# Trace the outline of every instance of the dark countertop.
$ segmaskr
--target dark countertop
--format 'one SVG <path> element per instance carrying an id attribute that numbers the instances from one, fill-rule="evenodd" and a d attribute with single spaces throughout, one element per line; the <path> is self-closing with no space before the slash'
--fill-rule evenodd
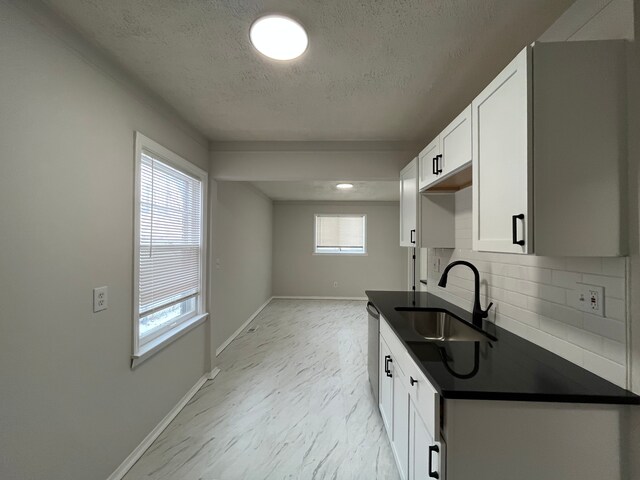
<path id="1" fill-rule="evenodd" d="M 487 342 L 444 342 L 427 341 L 417 335 L 407 319 L 394 309 L 398 307 L 416 307 L 441 309 L 471 324 L 470 313 L 434 295 L 424 292 L 386 291 L 366 291 L 367 296 L 405 345 L 415 361 L 432 384 L 445 399 L 476 399 L 612 404 L 640 404 L 640 397 L 615 385 L 543 348 L 489 322 L 484 321 L 484 329 L 497 340 Z"/>

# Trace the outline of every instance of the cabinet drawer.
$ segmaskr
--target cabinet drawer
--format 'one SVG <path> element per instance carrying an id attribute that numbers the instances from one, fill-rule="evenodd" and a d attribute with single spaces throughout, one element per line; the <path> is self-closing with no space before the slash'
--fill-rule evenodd
<path id="1" fill-rule="evenodd" d="M 410 362 L 405 362 L 406 365 L 404 369 L 405 374 L 409 383 L 409 392 L 417 412 L 424 422 L 430 434 L 435 441 L 440 441 L 440 404 L 439 395 L 435 389 L 413 361 L 409 358 Z M 410 382 L 412 378 L 415 382 Z"/>
<path id="2" fill-rule="evenodd" d="M 386 321 L 380 321 L 380 334 L 388 346 L 393 360 L 399 367 L 405 374 L 407 371 L 406 367 L 409 359 L 406 349 Z M 382 320 L 385 317 L 381 317 Z"/>

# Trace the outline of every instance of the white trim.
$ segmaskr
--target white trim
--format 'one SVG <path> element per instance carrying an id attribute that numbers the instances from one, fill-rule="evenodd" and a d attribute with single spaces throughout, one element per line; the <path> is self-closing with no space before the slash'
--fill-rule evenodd
<path id="1" fill-rule="evenodd" d="M 368 253 L 351 253 L 353 252 L 345 253 L 325 253 L 313 252 L 312 255 L 323 256 L 354 256 L 363 257 L 368 256 Z"/>
<path id="2" fill-rule="evenodd" d="M 219 347 L 216 350 L 216 356 L 220 355 L 225 348 L 248 326 L 266 306 L 270 303 L 273 298 L 277 298 L 272 296 L 265 301 L 236 331 Z"/>
<path id="3" fill-rule="evenodd" d="M 133 310 L 132 363 L 131 368 L 138 364 L 191 329 L 208 315 L 206 311 L 207 271 L 207 255 L 208 247 L 207 243 L 208 189 L 208 173 L 180 156 L 137 131 L 136 130 L 134 143 L 135 149 L 134 155 L 135 175 L 134 210 L 133 268 Z M 201 211 L 202 219 L 201 240 L 200 291 L 197 297 L 196 315 L 165 334 L 141 346 L 139 335 L 139 253 L 140 219 L 141 169 L 141 159 L 143 151 L 148 151 L 171 166 L 200 181 L 202 188 L 202 200 Z"/>
<path id="4" fill-rule="evenodd" d="M 131 356 L 131 368 L 133 369 L 161 350 L 201 324 L 208 318 L 208 313 L 196 315 L 181 323 L 162 335 L 159 336 L 139 347 L 138 351 Z"/>
<path id="5" fill-rule="evenodd" d="M 368 300 L 368 297 L 350 297 L 328 296 L 273 296 L 272 299 L 288 299 L 311 300 L 336 300 L 357 301 Z"/>
<path id="6" fill-rule="evenodd" d="M 146 451 L 193 397 L 204 384 L 207 381 L 213 380 L 220 372 L 220 368 L 216 368 L 204 374 L 196 383 L 179 401 L 170 411 L 128 456 L 106 480 L 121 480 Z"/>

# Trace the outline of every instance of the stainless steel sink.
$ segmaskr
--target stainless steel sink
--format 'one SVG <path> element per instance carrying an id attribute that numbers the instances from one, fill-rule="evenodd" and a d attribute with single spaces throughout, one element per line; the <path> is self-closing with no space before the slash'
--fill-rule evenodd
<path id="1" fill-rule="evenodd" d="M 417 334 L 426 340 L 454 342 L 486 342 L 492 339 L 485 334 L 473 328 L 460 320 L 444 311 L 432 310 L 417 310 L 398 307 L 396 309 L 410 324 Z"/>

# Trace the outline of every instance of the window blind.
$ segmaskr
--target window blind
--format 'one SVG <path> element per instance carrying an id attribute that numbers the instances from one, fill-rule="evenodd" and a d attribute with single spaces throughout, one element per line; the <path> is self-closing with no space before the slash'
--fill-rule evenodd
<path id="1" fill-rule="evenodd" d="M 317 215 L 316 220 L 316 247 L 321 248 L 332 248 L 336 249 L 345 248 L 364 248 L 364 215 L 359 215 L 355 216 Z"/>
<path id="2" fill-rule="evenodd" d="M 139 265 L 139 313 L 140 317 L 150 314 L 199 294 L 201 271 L 202 239 L 202 186 L 201 181 L 186 174 L 153 157 L 150 152 L 143 152 L 141 157 Z"/>

